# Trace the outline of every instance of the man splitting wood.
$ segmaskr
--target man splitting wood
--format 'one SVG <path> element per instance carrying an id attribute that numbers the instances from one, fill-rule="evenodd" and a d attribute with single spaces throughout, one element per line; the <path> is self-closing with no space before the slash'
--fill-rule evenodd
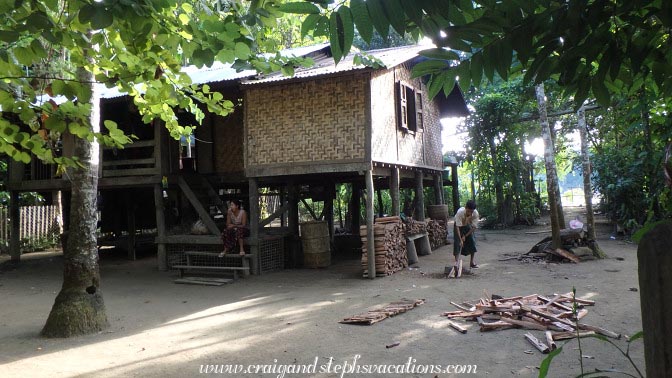
<path id="1" fill-rule="evenodd" d="M 476 246 L 474 233 L 477 227 L 479 219 L 479 214 L 476 208 L 476 204 L 473 200 L 469 200 L 464 207 L 461 207 L 456 213 L 454 219 L 454 252 L 455 264 L 456 268 L 460 259 L 460 254 L 466 256 L 470 256 L 470 268 L 478 268 L 478 265 L 474 261 L 474 256 L 477 251 Z"/>

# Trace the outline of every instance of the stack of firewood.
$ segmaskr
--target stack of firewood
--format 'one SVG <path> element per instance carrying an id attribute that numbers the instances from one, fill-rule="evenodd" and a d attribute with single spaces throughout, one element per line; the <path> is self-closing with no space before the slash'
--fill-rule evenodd
<path id="1" fill-rule="evenodd" d="M 433 220 L 429 219 L 426 223 L 427 223 L 426 229 L 427 229 L 429 239 L 432 251 L 433 250 L 442 246 L 446 243 L 446 229 L 443 221 L 438 220 Z"/>
<path id="2" fill-rule="evenodd" d="M 477 322 L 481 332 L 514 328 L 543 331 L 546 340 L 546 344 L 528 333 L 524 337 L 542 352 L 546 353 L 555 347 L 554 341 L 595 334 L 620 339 L 621 335 L 600 327 L 586 324 L 581 321 L 589 312 L 583 306 L 592 306 L 596 303 L 591 300 L 573 298 L 572 293 L 544 296 L 536 294 L 506 298 L 492 299 L 480 299 L 474 302 L 450 303 L 461 310 L 446 312 L 441 314 L 451 319 L 459 318 Z M 576 303 L 577 311 L 572 310 Z"/>
<path id="3" fill-rule="evenodd" d="M 406 240 L 404 236 L 404 228 L 400 218 L 396 216 L 392 217 L 377 218 L 374 227 L 375 262 L 376 276 L 383 276 L 390 275 L 408 266 L 408 261 L 406 247 Z M 367 233 L 366 226 L 360 226 L 360 236 L 362 243 L 362 266 L 364 270 L 364 277 L 368 277 L 368 270 Z"/>
<path id="4" fill-rule="evenodd" d="M 405 229 L 406 235 L 413 235 L 427 232 L 427 223 L 424 221 L 417 221 L 411 218 L 407 218 L 405 221 L 405 225 L 406 227 Z"/>
<path id="5" fill-rule="evenodd" d="M 402 299 L 401 301 L 393 302 L 381 308 L 369 311 L 365 313 L 345 318 L 339 323 L 350 324 L 358 324 L 371 325 L 390 317 L 406 312 L 424 303 L 424 299 L 411 300 L 407 299 Z"/>
<path id="6" fill-rule="evenodd" d="M 530 251 L 517 258 L 522 261 L 539 260 L 554 261 L 558 262 L 563 261 L 569 261 L 577 263 L 583 260 L 594 259 L 594 241 L 588 239 L 587 234 L 580 229 L 562 229 L 561 234 L 562 248 L 552 249 L 552 237 L 547 237 L 542 240 L 532 247 Z"/>

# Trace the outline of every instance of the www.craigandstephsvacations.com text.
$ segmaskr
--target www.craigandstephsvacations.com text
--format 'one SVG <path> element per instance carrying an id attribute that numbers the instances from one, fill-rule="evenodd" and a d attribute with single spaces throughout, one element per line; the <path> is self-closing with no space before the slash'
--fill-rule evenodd
<path id="1" fill-rule="evenodd" d="M 399 364 L 372 364 L 362 363 L 360 355 L 355 355 L 352 360 L 336 361 L 333 357 L 323 358 L 321 362 L 319 357 L 315 357 L 313 363 L 307 364 L 284 364 L 275 359 L 269 364 L 210 364 L 200 365 L 199 374 L 219 374 L 242 375 L 247 374 L 268 375 L 277 378 L 281 378 L 313 374 L 339 374 L 339 377 L 354 376 L 370 374 L 404 375 L 411 374 L 477 374 L 477 365 L 463 364 L 418 364 L 415 358 L 409 357 L 405 363 Z"/>

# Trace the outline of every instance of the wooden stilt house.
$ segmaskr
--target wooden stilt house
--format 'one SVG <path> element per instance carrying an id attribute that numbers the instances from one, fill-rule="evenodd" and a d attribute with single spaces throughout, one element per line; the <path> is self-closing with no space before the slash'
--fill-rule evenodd
<path id="1" fill-rule="evenodd" d="M 218 260 L 215 253 L 221 250 L 219 233 L 223 226 L 227 200 L 240 199 L 248 211 L 251 235 L 247 242 L 251 272 L 258 273 L 287 266 L 301 266 L 303 261 L 299 227 L 298 206 L 307 197 L 324 202 L 323 214 L 314 216 L 327 220 L 329 237 L 333 238 L 333 200 L 337 183 L 351 183 L 354 194 L 350 206 L 351 214 L 359 214 L 360 192 L 367 191 L 367 224 L 373 221 L 373 193 L 377 188 L 390 189 L 393 205 L 391 214 L 400 214 L 400 187 L 415 190 L 413 218 L 424 219 L 425 204 L 421 189 L 434 185 L 437 194 L 434 203 L 443 204 L 441 137 L 440 119 L 445 116 L 466 115 L 468 111 L 458 87 L 448 98 L 429 99 L 424 80 L 411 78 L 411 67 L 422 60 L 417 54 L 423 47 L 413 46 L 367 52 L 385 66 L 376 69 L 353 63 L 354 53 L 335 66 L 327 44 L 294 50 L 293 54 L 313 57 L 316 63 L 311 69 L 297 69 L 294 78 L 275 74 L 259 78 L 254 72 L 236 72 L 225 65 L 189 72 L 194 82 L 208 84 L 238 105 L 235 112 L 226 118 L 208 114 L 192 139 L 177 141 L 170 138 L 161 124 L 146 125 L 142 123 L 129 97 L 108 91 L 102 101 L 103 119 L 114 119 L 124 131 L 137 135 L 140 139 L 123 150 L 103 150 L 99 181 L 101 233 L 128 248 L 130 258 L 135 258 L 135 248 L 145 236 L 158 247 L 158 268 L 165 270 L 197 258 L 205 264 L 238 265 L 242 259 L 229 257 Z M 8 188 L 14 194 L 23 191 L 57 192 L 69 190 L 68 177 L 54 177 L 53 168 L 34 161 L 28 165 L 12 163 Z M 359 232 L 359 216 L 354 216 L 351 224 L 356 236 Z M 68 136 L 63 139 L 63 154 L 69 153 Z M 194 235 L 193 225 L 199 220 L 199 230 L 203 235 Z"/>

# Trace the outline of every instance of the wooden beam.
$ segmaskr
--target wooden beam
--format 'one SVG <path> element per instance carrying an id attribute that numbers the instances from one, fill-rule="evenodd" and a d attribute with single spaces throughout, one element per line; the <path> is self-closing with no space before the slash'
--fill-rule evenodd
<path id="1" fill-rule="evenodd" d="M 290 209 L 290 206 L 288 202 L 287 202 L 279 208 L 273 213 L 269 215 L 266 219 L 260 221 L 259 224 L 259 228 L 262 228 L 269 224 L 275 219 L 282 216 L 284 213 Z"/>
<path id="2" fill-rule="evenodd" d="M 262 274 L 259 268 L 260 264 L 259 246 L 258 244 L 259 236 L 259 220 L 260 216 L 259 205 L 259 196 L 258 183 L 256 178 L 249 178 L 249 202 L 250 204 L 249 215 L 250 237 L 252 241 L 250 248 L 253 256 L 252 263 L 252 272 L 255 274 Z"/>
<path id="3" fill-rule="evenodd" d="M 392 205 L 391 216 L 400 216 L 400 202 L 399 179 L 399 169 L 395 167 L 390 169 L 391 173 L 390 178 L 390 193 Z"/>
<path id="4" fill-rule="evenodd" d="M 304 198 L 301 198 L 300 200 L 313 218 L 316 221 L 321 219 L 316 215 L 310 205 L 306 202 Z"/>
<path id="5" fill-rule="evenodd" d="M 136 159 L 112 160 L 108 160 L 103 162 L 102 166 L 105 167 L 123 166 L 128 165 L 155 165 L 156 160 L 153 156 L 152 158 Z"/>
<path id="6" fill-rule="evenodd" d="M 157 236 L 161 241 L 166 236 L 165 219 L 163 193 L 161 185 L 157 184 L 154 187 L 155 214 L 156 216 Z M 166 246 L 165 243 L 157 243 L 157 263 L 159 271 L 167 271 L 168 269 Z"/>
<path id="7" fill-rule="evenodd" d="M 19 196 L 19 192 L 15 191 L 10 191 L 10 228 L 10 251 L 11 261 L 18 263 L 20 260 L 21 255 L 20 246 L 20 217 Z"/>
<path id="8" fill-rule="evenodd" d="M 373 225 L 374 219 L 374 209 L 373 204 L 374 188 L 372 171 L 370 168 L 366 173 L 365 177 L 367 193 L 366 202 L 366 214 L 367 218 L 366 222 L 367 236 L 367 247 L 368 269 L 368 275 L 369 279 L 374 279 L 376 275 L 375 258 L 375 245 Z"/>
<path id="9" fill-rule="evenodd" d="M 182 176 L 178 176 L 178 185 L 181 189 L 187 198 L 199 215 L 200 219 L 204 222 L 205 226 L 207 227 L 211 234 L 215 235 L 219 235 L 220 231 L 219 229 L 212 219 L 209 214 L 204 208 L 198 199 L 195 194 L 191 189 Z"/>
<path id="10" fill-rule="evenodd" d="M 415 190 L 416 206 L 415 215 L 414 219 L 421 221 L 425 221 L 424 200 L 424 195 L 423 174 L 422 170 L 415 173 L 416 186 Z"/>

